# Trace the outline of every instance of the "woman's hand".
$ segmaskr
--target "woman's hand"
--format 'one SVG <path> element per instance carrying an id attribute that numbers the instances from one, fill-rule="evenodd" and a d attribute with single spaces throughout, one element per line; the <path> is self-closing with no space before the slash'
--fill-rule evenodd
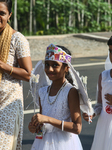
<path id="1" fill-rule="evenodd" d="M 89 119 L 89 117 L 90 117 L 90 118 L 92 121 L 93 116 L 94 115 L 90 116 L 87 115 L 89 114 L 83 113 L 83 116 L 84 120 L 88 122 L 88 121 L 93 122 L 91 121 Z"/>
<path id="2" fill-rule="evenodd" d="M 106 102 L 107 104 L 112 105 L 112 95 L 111 95 L 107 93 L 106 95 L 105 93 L 105 99 L 109 102 Z"/>

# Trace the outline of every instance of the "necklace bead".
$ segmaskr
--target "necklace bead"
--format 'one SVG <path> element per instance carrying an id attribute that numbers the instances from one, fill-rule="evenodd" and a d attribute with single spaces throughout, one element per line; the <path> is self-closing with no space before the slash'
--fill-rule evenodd
<path id="1" fill-rule="evenodd" d="M 49 94 L 50 92 L 51 86 L 49 87 L 47 100 L 50 105 L 54 104 L 56 100 L 62 89 L 63 89 L 67 82 L 65 81 L 62 86 L 57 93 L 55 98 L 54 101 L 50 102 L 49 98 Z"/>

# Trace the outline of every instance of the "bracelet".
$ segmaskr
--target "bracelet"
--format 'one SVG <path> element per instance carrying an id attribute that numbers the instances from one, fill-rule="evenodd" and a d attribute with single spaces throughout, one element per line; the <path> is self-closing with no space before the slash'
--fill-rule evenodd
<path id="1" fill-rule="evenodd" d="M 64 119 L 62 122 L 62 131 L 64 131 Z"/>
<path id="2" fill-rule="evenodd" d="M 10 75 L 11 75 L 13 71 L 13 67 L 11 67 Z"/>

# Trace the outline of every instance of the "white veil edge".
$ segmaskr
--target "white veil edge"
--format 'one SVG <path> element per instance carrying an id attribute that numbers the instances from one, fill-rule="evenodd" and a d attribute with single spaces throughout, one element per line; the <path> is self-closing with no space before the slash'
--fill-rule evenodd
<path id="1" fill-rule="evenodd" d="M 92 115 L 93 115 L 94 111 L 92 107 L 92 105 L 87 93 L 87 90 L 82 81 L 77 72 L 73 67 L 70 62 L 69 64 L 68 62 L 70 69 L 69 70 L 73 80 L 74 84 L 78 90 L 80 99 L 80 107 L 83 113 L 87 113 L 89 116 Z"/>

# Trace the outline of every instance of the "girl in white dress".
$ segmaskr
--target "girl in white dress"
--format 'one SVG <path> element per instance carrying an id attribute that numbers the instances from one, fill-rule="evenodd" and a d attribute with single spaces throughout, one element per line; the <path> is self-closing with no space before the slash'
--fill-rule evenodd
<path id="1" fill-rule="evenodd" d="M 94 108 L 95 112 L 95 113 L 91 118 L 96 115 L 100 115 L 99 116 L 95 132 L 93 143 L 91 149 L 92 150 L 112 150 L 112 141 L 111 143 L 112 135 L 112 69 L 110 69 L 102 72 L 99 77 L 98 86 L 98 98 L 97 103 Z M 111 37 L 108 42 L 109 50 L 109 56 L 111 63 L 109 61 L 108 65 L 106 60 L 106 64 L 105 68 L 109 68 L 110 67 L 112 68 L 111 64 L 112 62 L 112 37 Z M 83 114 L 84 119 L 87 121 L 88 121 L 88 116 L 87 114 Z"/>
<path id="2" fill-rule="evenodd" d="M 31 121 L 29 124 L 29 128 L 30 132 L 34 133 L 37 132 L 37 134 L 34 142 L 32 146 L 31 150 L 82 150 L 82 147 L 79 139 L 78 134 L 80 134 L 82 127 L 81 115 L 80 108 L 79 95 L 78 91 L 72 84 L 68 82 L 69 80 L 65 78 L 66 74 L 68 74 L 69 68 L 68 64 L 71 60 L 71 54 L 67 48 L 60 46 L 56 46 L 52 44 L 50 44 L 47 48 L 45 60 L 45 72 L 48 77 L 52 82 L 53 83 L 49 86 L 45 86 L 39 89 L 39 91 L 40 113 L 36 114 L 33 116 Z M 71 78 L 70 78 L 70 82 L 72 82 Z M 42 134 L 41 130 L 43 130 Z"/>

